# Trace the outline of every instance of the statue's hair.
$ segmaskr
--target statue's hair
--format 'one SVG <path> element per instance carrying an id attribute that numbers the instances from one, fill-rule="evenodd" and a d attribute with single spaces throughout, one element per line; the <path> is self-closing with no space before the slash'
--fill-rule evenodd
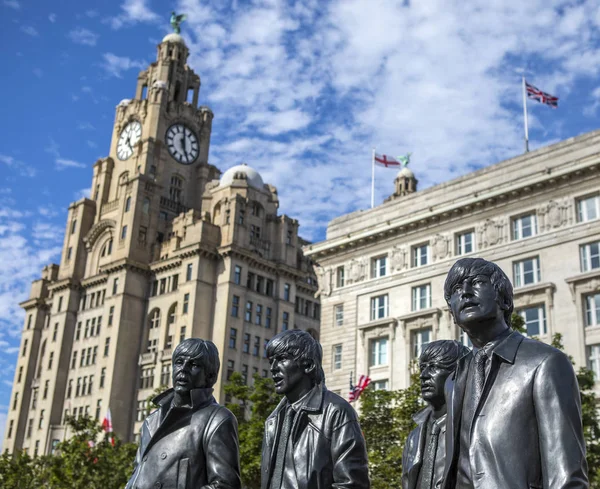
<path id="1" fill-rule="evenodd" d="M 453 289 L 457 285 L 469 277 L 473 277 L 477 275 L 483 275 L 489 278 L 496 291 L 496 299 L 504 309 L 504 318 L 507 325 L 511 327 L 511 318 L 514 307 L 513 300 L 513 290 L 511 282 L 502 269 L 494 263 L 480 258 L 464 258 L 457 261 L 451 268 L 446 278 L 444 286 L 444 298 L 449 305 Z"/>
<path id="2" fill-rule="evenodd" d="M 314 383 L 322 383 L 325 379 L 322 367 L 322 347 L 308 332 L 301 330 L 288 330 L 278 334 L 269 341 L 267 345 L 267 356 L 269 359 L 279 354 L 285 354 L 289 355 L 298 361 L 304 368 L 313 365 L 315 367 L 309 375 Z"/>
<path id="3" fill-rule="evenodd" d="M 460 342 L 453 340 L 439 340 L 428 343 L 423 350 L 419 358 L 419 363 L 428 363 L 433 362 L 441 368 L 448 370 L 453 369 L 460 358 L 469 353 L 470 350 Z"/>
<path id="4" fill-rule="evenodd" d="M 212 387 L 216 382 L 220 368 L 220 364 L 218 350 L 215 344 L 208 340 L 203 340 L 199 338 L 188 338 L 177 345 L 172 355 L 173 365 L 178 357 L 184 355 L 188 356 L 193 359 L 199 360 L 205 372 L 206 383 L 205 387 Z"/>

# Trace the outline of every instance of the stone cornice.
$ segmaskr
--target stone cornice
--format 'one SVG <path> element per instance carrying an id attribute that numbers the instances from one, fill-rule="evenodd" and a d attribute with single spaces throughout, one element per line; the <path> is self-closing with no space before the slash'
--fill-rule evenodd
<path id="1" fill-rule="evenodd" d="M 74 280 L 70 277 L 54 282 L 48 284 L 48 290 L 54 292 L 58 292 L 65 289 L 78 290 L 79 288 L 79 282 Z"/>
<path id="2" fill-rule="evenodd" d="M 81 287 L 86 288 L 91 287 L 105 283 L 108 281 L 108 276 L 105 274 L 98 274 L 93 276 L 85 278 L 86 279 L 81 280 Z"/>
<path id="3" fill-rule="evenodd" d="M 476 192 L 459 199 L 434 206 L 411 215 L 406 215 L 377 224 L 366 229 L 348 233 L 344 236 L 330 239 L 304 247 L 304 254 L 316 260 L 349 249 L 356 249 L 389 237 L 411 234 L 419 230 L 455 220 L 467 214 L 477 214 L 494 207 L 503 206 L 525 198 L 529 199 L 537 193 L 547 192 L 549 188 L 559 187 L 567 183 L 572 184 L 574 180 L 597 177 L 600 170 L 600 156 L 595 155 L 543 173 L 535 172 L 525 178 L 500 187 L 496 186 L 483 192 Z M 375 212 L 382 212 L 379 207 L 362 213 L 362 219 L 367 221 L 369 213 L 375 216 Z M 427 190 L 432 191 L 436 188 Z"/>
<path id="4" fill-rule="evenodd" d="M 231 256 L 242 260 L 249 265 L 257 269 L 266 271 L 275 275 L 281 275 L 289 277 L 295 280 L 307 276 L 307 273 L 278 262 L 268 260 L 258 256 L 254 253 L 236 246 L 229 245 L 218 249 L 219 254 L 223 256 Z"/>
<path id="5" fill-rule="evenodd" d="M 166 271 L 181 267 L 182 261 L 180 257 L 174 257 L 169 259 L 157 262 L 153 262 L 149 267 L 151 272 L 157 274 Z"/>
<path id="6" fill-rule="evenodd" d="M 150 273 L 150 268 L 148 265 L 131 260 L 127 258 L 124 258 L 107 264 L 100 267 L 100 273 L 108 274 L 119 271 L 123 269 L 129 269 L 134 271 L 141 272 L 146 274 Z"/>
<path id="7" fill-rule="evenodd" d="M 589 293 L 597 291 L 600 291 L 600 268 L 589 272 L 582 273 L 565 279 L 565 281 L 569 286 L 572 296 L 573 302 L 576 302 L 578 292 L 579 293 Z"/>
<path id="8" fill-rule="evenodd" d="M 19 302 L 19 306 L 25 310 L 29 310 L 35 308 L 47 308 L 48 306 L 44 299 L 34 298 L 33 299 L 29 299 L 20 303 Z"/>

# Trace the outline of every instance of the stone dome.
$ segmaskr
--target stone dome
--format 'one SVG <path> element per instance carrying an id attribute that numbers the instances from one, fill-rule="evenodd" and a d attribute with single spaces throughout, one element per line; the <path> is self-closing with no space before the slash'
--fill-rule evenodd
<path id="1" fill-rule="evenodd" d="M 415 178 L 414 173 L 406 166 L 404 166 L 398 173 L 397 177 L 408 178 Z"/>
<path id="2" fill-rule="evenodd" d="M 242 164 L 233 167 L 224 172 L 220 180 L 220 185 L 223 186 L 231 185 L 235 179 L 246 179 L 249 185 L 262 191 L 264 184 L 262 178 L 258 172 L 246 164 Z"/>
<path id="3" fill-rule="evenodd" d="M 184 45 L 185 47 L 185 42 L 182 36 L 176 33 L 169 33 L 163 38 L 162 42 L 169 42 L 180 43 Z"/>

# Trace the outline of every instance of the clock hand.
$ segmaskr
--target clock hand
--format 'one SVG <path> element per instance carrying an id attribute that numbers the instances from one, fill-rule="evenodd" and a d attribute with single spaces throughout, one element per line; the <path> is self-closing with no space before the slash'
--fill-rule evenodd
<path id="1" fill-rule="evenodd" d="M 182 144 L 183 152 L 186 153 L 186 142 L 185 133 L 182 137 Z"/>

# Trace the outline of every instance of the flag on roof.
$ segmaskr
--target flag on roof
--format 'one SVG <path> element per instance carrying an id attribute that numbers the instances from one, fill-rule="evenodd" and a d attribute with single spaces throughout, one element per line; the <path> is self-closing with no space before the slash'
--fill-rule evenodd
<path id="1" fill-rule="evenodd" d="M 358 382 L 356 386 L 353 385 L 352 380 L 352 376 L 351 374 L 350 381 L 349 402 L 353 402 L 359 398 L 361 393 L 367 388 L 371 381 L 370 377 L 365 375 L 361 375 Z"/>
<path id="2" fill-rule="evenodd" d="M 106 416 L 102 422 L 102 426 L 104 430 L 107 434 L 109 434 L 109 440 L 110 442 L 114 447 L 115 443 L 114 438 L 110 435 L 113 431 L 112 420 L 110 409 L 108 407 Z"/>
<path id="3" fill-rule="evenodd" d="M 553 108 L 557 108 L 558 104 L 558 97 L 554 96 L 542 91 L 536 87 L 532 85 L 525 81 L 527 97 L 549 106 Z"/>
<path id="4" fill-rule="evenodd" d="M 374 157 L 374 161 L 376 165 L 387 167 L 385 168 L 401 166 L 403 164 L 402 163 L 393 157 L 386 155 L 382 155 L 375 153 Z"/>

